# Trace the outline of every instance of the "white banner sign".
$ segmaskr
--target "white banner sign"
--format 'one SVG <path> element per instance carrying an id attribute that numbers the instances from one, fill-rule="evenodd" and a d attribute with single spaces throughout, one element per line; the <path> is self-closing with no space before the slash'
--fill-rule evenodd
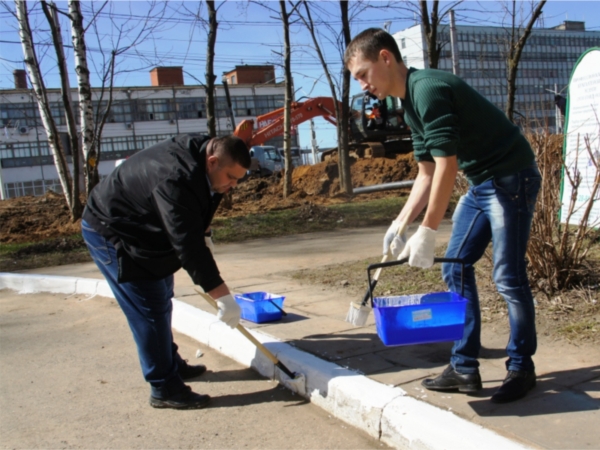
<path id="1" fill-rule="evenodd" d="M 569 171 L 571 177 L 580 176 L 581 182 L 577 190 L 574 212 L 568 217 L 573 188 L 566 173 L 564 173 L 562 191 L 561 223 L 567 222 L 572 225 L 578 225 L 581 221 L 582 216 L 592 201 L 592 210 L 587 222 L 589 226 L 598 227 L 600 223 L 600 192 L 596 192 L 594 197 L 592 190 L 597 176 L 600 157 L 600 47 L 589 50 L 581 56 L 574 69 L 570 80 L 566 118 L 564 153 L 565 157 L 565 171 Z"/>

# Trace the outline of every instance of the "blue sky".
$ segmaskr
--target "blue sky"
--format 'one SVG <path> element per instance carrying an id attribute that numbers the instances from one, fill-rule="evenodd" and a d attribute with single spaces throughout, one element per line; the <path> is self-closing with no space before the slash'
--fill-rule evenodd
<path id="1" fill-rule="evenodd" d="M 197 80 L 204 81 L 206 46 L 206 31 L 193 20 L 192 10 L 197 10 L 199 2 L 171 2 L 166 3 L 166 15 L 152 34 L 146 37 L 136 52 L 130 51 L 119 59 L 119 74 L 115 83 L 120 86 L 149 85 L 149 68 L 154 65 L 175 65 L 184 67 L 186 84 L 197 84 Z M 276 53 L 282 50 L 283 36 L 281 23 L 277 18 L 279 1 L 265 2 L 268 8 L 239 1 L 217 2 L 219 26 L 216 49 L 215 73 L 219 74 L 233 69 L 235 65 L 278 63 L 282 60 Z M 330 96 L 330 91 L 306 30 L 300 22 L 292 26 L 292 68 L 297 99 L 303 96 Z M 15 19 L 0 5 L 0 90 L 13 88 L 13 69 L 25 67 Z M 587 30 L 600 31 L 600 1 L 549 1 L 544 9 L 544 27 L 553 27 L 567 20 L 585 21 Z M 414 17 L 409 11 L 376 9 L 385 2 L 371 1 L 363 3 L 371 7 L 361 12 L 352 22 L 352 36 L 368 27 L 383 27 L 385 22 L 391 22 L 389 31 L 393 33 L 414 25 Z M 508 18 L 502 13 L 503 1 L 465 1 L 456 9 L 457 24 L 501 26 Z M 88 35 L 87 42 L 90 55 L 99 61 L 101 48 L 111 50 L 116 32 L 104 18 L 100 33 L 100 42 Z M 313 11 L 313 19 L 326 22 L 336 29 L 340 28 L 338 1 L 312 2 L 320 11 Z M 331 69 L 337 76 L 341 70 L 340 51 L 330 42 L 332 34 L 321 24 L 323 49 Z M 131 13 L 141 18 L 147 15 L 148 3 L 144 1 L 113 1 L 110 6 L 124 18 Z M 335 128 L 324 120 L 316 120 L 317 141 L 320 148 L 335 146 Z M 50 51 L 44 58 L 44 76 L 48 87 L 58 87 L 59 79 Z M 30 8 L 36 7 L 30 19 L 33 28 L 47 29 L 41 9 L 32 2 L 28 2 Z M 310 144 L 309 125 L 305 124 L 299 127 L 301 145 L 307 148 Z M 70 44 L 69 27 L 63 22 L 64 43 Z M 125 25 L 139 29 L 139 20 L 128 19 Z M 357 83 L 352 82 L 351 95 L 360 91 Z M 531 8 L 531 2 L 518 2 L 520 8 Z M 279 67 L 276 72 L 279 79 L 283 78 L 283 72 Z M 58 7 L 66 9 L 66 2 L 57 2 Z M 14 3 L 9 1 L 4 4 L 14 10 Z M 204 4 L 200 13 L 207 18 Z M 351 9 L 358 6 L 358 2 L 351 2 Z M 89 13 L 83 16 L 87 23 Z M 95 2 L 97 9 L 102 2 Z M 70 84 L 75 85 L 74 75 Z"/>

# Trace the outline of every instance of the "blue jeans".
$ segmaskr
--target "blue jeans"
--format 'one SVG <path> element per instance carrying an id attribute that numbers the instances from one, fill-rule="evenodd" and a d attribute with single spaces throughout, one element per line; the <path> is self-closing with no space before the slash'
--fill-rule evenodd
<path id="1" fill-rule="evenodd" d="M 506 349 L 508 357 L 506 369 L 516 371 L 534 371 L 533 357 L 537 346 L 534 303 L 526 271 L 525 257 L 537 195 L 541 184 L 541 177 L 536 164 L 513 175 L 491 179 L 477 186 L 471 186 L 466 194 L 460 199 L 453 216 L 453 229 L 445 257 L 463 259 L 465 263 L 464 290 L 467 300 L 465 329 L 463 338 L 455 343 L 452 349 L 451 363 L 455 370 L 461 373 L 476 373 L 480 364 L 477 360 L 481 345 L 480 337 L 481 327 L 480 307 L 475 277 L 474 265 L 482 256 L 491 240 L 493 247 L 493 279 L 499 292 L 507 303 L 510 328 L 510 336 Z M 442 271 L 444 280 L 451 291 L 461 293 L 460 264 L 443 264 Z"/>
<path id="2" fill-rule="evenodd" d="M 178 373 L 178 365 L 182 360 L 177 351 L 178 346 L 174 343 L 171 326 L 172 303 L 174 280 L 172 275 L 160 280 L 154 280 L 118 283 L 118 270 L 117 253 L 114 246 L 82 220 L 82 235 L 92 257 L 108 283 L 127 319 L 135 341 L 142 370 L 145 380 L 151 384 L 151 396 L 163 399 L 184 390 L 185 385 Z"/>

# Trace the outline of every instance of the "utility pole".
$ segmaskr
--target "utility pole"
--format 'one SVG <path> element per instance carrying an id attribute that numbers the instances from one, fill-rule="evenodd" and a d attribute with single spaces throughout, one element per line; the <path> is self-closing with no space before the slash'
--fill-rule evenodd
<path id="1" fill-rule="evenodd" d="M 317 159 L 316 155 L 317 149 L 317 144 L 314 126 L 314 121 L 312 118 L 310 121 L 311 136 L 312 156 L 313 160 L 313 164 L 317 164 Z"/>
<path id="2" fill-rule="evenodd" d="M 229 118 L 231 122 L 232 130 L 232 134 L 236 127 L 235 121 L 230 94 L 229 92 L 228 83 L 226 78 L 223 78 L 222 81 L 223 87 L 225 91 L 227 104 L 227 111 Z"/>
<path id="3" fill-rule="evenodd" d="M 452 60 L 453 74 L 459 76 L 460 68 L 459 63 L 459 59 L 458 42 L 456 28 L 454 11 L 453 8 L 450 12 L 450 34 L 451 42 Z"/>
<path id="4" fill-rule="evenodd" d="M 559 108 L 558 104 L 555 104 L 555 133 L 558 134 L 562 132 L 562 121 L 561 112 Z M 555 96 L 558 95 L 557 85 L 555 82 L 554 86 L 554 90 Z"/>

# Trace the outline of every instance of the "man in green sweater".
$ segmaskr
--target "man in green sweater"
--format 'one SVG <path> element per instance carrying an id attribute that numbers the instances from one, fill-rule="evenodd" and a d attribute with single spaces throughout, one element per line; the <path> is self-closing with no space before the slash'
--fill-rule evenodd
<path id="1" fill-rule="evenodd" d="M 507 378 L 490 400 L 499 404 L 523 398 L 536 384 L 535 366 L 532 359 L 537 343 L 536 339 L 534 303 L 526 273 L 525 255 L 533 214 L 541 179 L 531 147 L 515 125 L 510 122 L 502 112 L 461 79 L 447 72 L 431 69 L 419 70 L 405 67 L 395 39 L 382 29 L 367 29 L 355 37 L 345 51 L 345 64 L 362 88 L 382 100 L 391 95 L 401 98 L 406 120 L 412 131 L 414 155 L 420 169 L 406 204 L 389 228 L 384 238 L 383 251 L 399 259 L 406 258 L 411 266 L 427 268 L 433 264 L 436 232 L 448 208 L 458 170 L 462 170 L 469 182 L 469 191 L 460 199 L 453 216 L 453 229 L 446 254 L 446 258 L 460 258 L 465 262 L 464 295 L 468 299 L 464 336 L 454 344 L 449 365 L 437 378 L 423 380 L 423 386 L 431 390 L 473 393 L 482 389 L 478 358 L 480 347 L 481 321 L 474 266 L 483 254 L 489 243 L 493 242 L 494 282 L 507 303 L 511 330 L 507 349 Z M 444 280 L 452 292 L 461 292 L 461 265 L 446 263 L 442 268 Z M 398 235 L 399 224 L 407 217 L 410 224 L 425 208 L 423 221 L 410 240 L 404 234 Z"/>

